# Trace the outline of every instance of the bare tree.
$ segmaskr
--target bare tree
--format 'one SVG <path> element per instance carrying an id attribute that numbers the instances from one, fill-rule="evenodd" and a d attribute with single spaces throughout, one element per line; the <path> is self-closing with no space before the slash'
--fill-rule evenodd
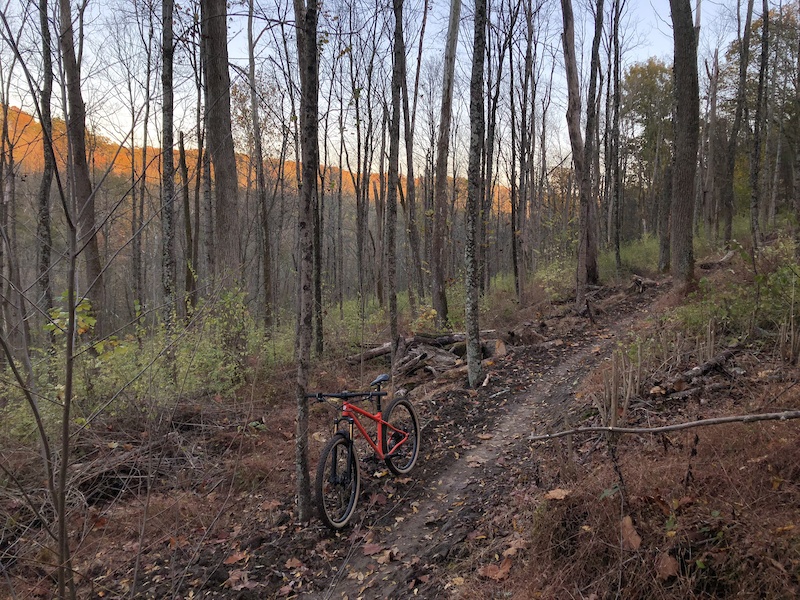
<path id="1" fill-rule="evenodd" d="M 413 91 L 413 102 L 409 110 L 409 96 L 405 50 L 395 59 L 400 61 L 404 123 L 404 136 L 406 155 L 406 194 L 400 198 L 407 216 L 407 226 L 411 255 L 411 275 L 408 288 L 411 301 L 413 297 L 413 289 L 416 285 L 419 297 L 423 299 L 425 292 L 420 244 L 419 226 L 417 214 L 417 199 L 414 160 L 414 135 L 416 120 L 416 112 L 422 59 L 423 43 L 427 20 L 429 0 L 425 0 L 423 10 Z M 399 40 L 404 44 L 404 39 Z"/>
<path id="2" fill-rule="evenodd" d="M 51 105 L 53 82 L 52 47 L 47 0 L 39 0 L 39 17 L 42 53 L 42 70 L 43 82 L 39 99 L 43 146 L 43 170 L 38 195 L 37 237 L 39 241 L 38 263 L 39 285 L 41 302 L 40 307 L 46 311 L 53 307 L 53 296 L 50 277 L 52 239 L 51 227 L 50 194 L 56 166 L 52 143 L 52 128 Z"/>
<path id="3" fill-rule="evenodd" d="M 59 0 L 60 14 L 60 41 L 65 80 L 67 108 L 68 168 L 68 179 L 80 230 L 78 234 L 82 245 L 85 244 L 85 265 L 86 293 L 91 295 L 95 314 L 97 319 L 96 333 L 100 338 L 105 335 L 104 287 L 102 270 L 98 244 L 95 211 L 95 196 L 93 192 L 86 151 L 86 112 L 81 89 L 81 78 L 80 67 L 75 48 L 75 37 L 70 0 Z M 78 37 L 82 37 L 82 32 L 78 31 Z"/>
<path id="4" fill-rule="evenodd" d="M 241 263 L 238 215 L 238 181 L 232 131 L 230 104 L 230 91 L 231 85 L 228 66 L 227 13 L 226 0 L 201 0 L 202 21 L 202 33 L 204 38 L 208 148 L 214 168 L 215 216 L 215 259 L 216 277 L 227 285 L 235 285 L 241 278 Z"/>
<path id="5" fill-rule="evenodd" d="M 300 122 L 302 157 L 302 179 L 298 217 L 299 256 L 297 337 L 296 346 L 297 373 L 296 396 L 297 401 L 296 444 L 296 466 L 298 518 L 303 522 L 311 517 L 310 483 L 308 468 L 308 401 L 305 395 L 309 379 L 312 330 L 313 276 L 313 209 L 317 192 L 317 177 L 319 162 L 318 131 L 318 92 L 319 86 L 317 36 L 318 8 L 315 1 L 294 0 L 298 63 L 301 87 L 300 110 L 299 118 Z"/>
<path id="6" fill-rule="evenodd" d="M 162 5 L 162 148 L 161 214 L 162 234 L 162 291 L 164 296 L 162 314 L 163 321 L 169 335 L 174 329 L 176 278 L 174 239 L 174 201 L 175 191 L 174 180 L 175 172 L 173 146 L 173 105 L 174 101 L 173 82 L 174 41 L 173 26 L 173 0 L 163 0 Z"/>
<path id="7" fill-rule="evenodd" d="M 761 235 L 759 222 L 760 200 L 761 191 L 759 187 L 761 160 L 761 152 L 762 134 L 764 126 L 764 113 L 767 102 L 766 95 L 766 76 L 769 59 L 769 5 L 768 0 L 763 0 L 762 9 L 761 52 L 755 114 L 754 120 L 752 149 L 750 165 L 750 184 L 751 188 L 750 207 L 750 227 L 754 249 L 758 249 L 761 244 Z"/>
<path id="8" fill-rule="evenodd" d="M 391 83 L 391 114 L 389 124 L 389 155 L 387 179 L 387 195 L 386 242 L 385 247 L 387 271 L 386 275 L 389 306 L 390 330 L 393 351 L 392 360 L 394 364 L 398 332 L 396 265 L 397 257 L 396 242 L 397 196 L 400 187 L 399 172 L 400 123 L 401 113 L 401 94 L 405 45 L 403 39 L 403 0 L 393 0 L 393 9 L 395 25 L 393 47 L 393 65 Z"/>
<path id="9" fill-rule="evenodd" d="M 695 184 L 699 138 L 699 86 L 697 64 L 697 37 L 692 18 L 692 12 L 689 0 L 670 0 L 674 37 L 675 142 L 671 223 L 671 245 L 672 267 L 676 280 L 688 287 L 694 280 L 693 234 L 692 220 L 694 212 Z"/>
<path id="10" fill-rule="evenodd" d="M 271 241 L 269 221 L 270 207 L 267 199 L 266 180 L 264 165 L 264 155 L 262 146 L 259 104 L 256 85 L 255 66 L 255 47 L 257 40 L 254 36 L 253 30 L 254 14 L 253 10 L 254 4 L 253 0 L 248 1 L 248 22 L 247 26 L 248 44 L 248 76 L 250 91 L 250 105 L 253 134 L 253 144 L 256 173 L 256 189 L 261 218 L 262 246 L 262 260 L 263 282 L 265 327 L 269 328 L 272 323 L 272 268 Z"/>
<path id="11" fill-rule="evenodd" d="M 734 192 L 734 173 L 739 132 L 743 116 L 746 99 L 746 90 L 747 68 L 749 60 L 749 51 L 751 32 L 751 26 L 754 0 L 748 0 L 744 29 L 740 33 L 738 44 L 739 54 L 739 78 L 737 90 L 735 112 L 728 140 L 726 159 L 725 178 L 722 189 L 722 200 L 724 215 L 724 230 L 723 234 L 725 244 L 729 245 L 732 239 L 732 227 L 735 197 Z"/>
<path id="12" fill-rule="evenodd" d="M 590 78 L 587 107 L 586 141 L 585 146 L 580 129 L 581 104 L 574 39 L 574 19 L 571 0 L 562 0 L 562 12 L 564 28 L 563 41 L 568 90 L 567 120 L 576 178 L 579 182 L 580 208 L 578 263 L 576 287 L 576 307 L 581 310 L 585 302 L 586 284 L 597 282 L 597 242 L 595 234 L 596 207 L 590 196 L 592 185 L 591 170 L 596 122 L 595 100 L 597 75 L 599 68 L 599 45 L 602 28 L 603 0 L 597 0 L 595 15 L 595 33 L 593 41 L 590 68 Z"/>
<path id="13" fill-rule="evenodd" d="M 481 165 L 482 161 L 485 129 L 484 102 L 484 65 L 486 50 L 487 5 L 486 0 L 476 0 L 475 4 L 473 50 L 473 60 L 470 85 L 470 137 L 466 218 L 465 264 L 466 268 L 466 320 L 468 379 L 470 387 L 476 388 L 481 377 L 481 351 L 478 302 L 480 293 L 478 260 L 480 255 L 477 248 L 480 212 L 481 208 L 481 193 L 484 188 Z"/>
<path id="14" fill-rule="evenodd" d="M 450 15 L 444 59 L 441 108 L 436 155 L 434 205 L 434 217 L 432 243 L 431 270 L 432 284 L 431 288 L 433 307 L 436 312 L 436 322 L 441 327 L 446 327 L 449 323 L 445 281 L 446 277 L 444 249 L 446 232 L 447 182 L 447 167 L 450 143 L 455 64 L 461 6 L 461 0 L 451 0 Z"/>

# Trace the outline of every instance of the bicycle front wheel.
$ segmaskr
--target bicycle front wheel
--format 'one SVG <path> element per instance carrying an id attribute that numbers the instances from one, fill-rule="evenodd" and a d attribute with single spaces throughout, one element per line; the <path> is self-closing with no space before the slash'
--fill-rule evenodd
<path id="1" fill-rule="evenodd" d="M 382 439 L 383 445 L 382 451 L 386 457 L 385 461 L 390 471 L 398 476 L 408 473 L 414 466 L 418 457 L 421 437 L 418 417 L 412 404 L 406 398 L 398 398 L 391 402 L 383 414 L 383 418 L 389 425 L 382 425 L 383 431 Z"/>
<path id="2" fill-rule="evenodd" d="M 354 445 L 347 435 L 339 432 L 323 448 L 318 463 L 315 484 L 317 505 L 320 518 L 327 526 L 335 530 L 345 528 L 355 511 L 360 489 L 360 478 L 358 462 Z"/>

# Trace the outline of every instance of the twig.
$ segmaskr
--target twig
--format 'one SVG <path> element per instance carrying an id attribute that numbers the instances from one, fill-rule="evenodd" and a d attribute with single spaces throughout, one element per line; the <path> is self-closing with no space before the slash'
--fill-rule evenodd
<path id="1" fill-rule="evenodd" d="M 778 413 L 771 413 L 744 415 L 706 419 L 686 423 L 650 428 L 628 427 L 616 427 L 596 426 L 576 428 L 555 433 L 529 437 L 529 441 L 543 441 L 581 433 L 595 433 L 600 432 L 624 434 L 628 433 L 635 434 L 653 434 L 693 428 L 738 422 L 749 423 L 761 421 L 776 420 L 784 421 L 800 418 L 800 411 L 786 411 Z"/>

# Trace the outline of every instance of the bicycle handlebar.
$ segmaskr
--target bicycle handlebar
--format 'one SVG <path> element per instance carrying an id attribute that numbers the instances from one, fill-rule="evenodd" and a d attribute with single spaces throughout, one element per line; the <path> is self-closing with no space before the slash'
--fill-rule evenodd
<path id="1" fill-rule="evenodd" d="M 386 396 L 388 393 L 384 391 L 352 392 L 344 391 L 337 393 L 322 393 L 324 392 L 309 393 L 305 394 L 305 397 L 311 399 L 316 399 L 319 401 L 323 401 L 326 399 L 338 399 L 343 400 L 357 398 L 369 398 Z"/>
<path id="2" fill-rule="evenodd" d="M 387 392 L 379 390 L 382 384 L 390 380 L 390 376 L 384 373 L 378 376 L 370 385 L 371 388 L 378 388 L 374 390 L 355 392 L 344 391 L 337 393 L 325 393 L 321 392 L 311 393 L 306 393 L 305 397 L 310 399 L 313 398 L 320 402 L 326 399 L 336 399 L 345 400 L 355 398 L 367 398 L 371 399 L 377 397 L 382 397 L 387 396 Z"/>

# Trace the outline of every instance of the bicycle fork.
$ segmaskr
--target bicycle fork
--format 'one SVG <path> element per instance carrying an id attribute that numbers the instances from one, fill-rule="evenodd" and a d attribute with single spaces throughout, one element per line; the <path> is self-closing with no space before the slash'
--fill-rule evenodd
<path id="1" fill-rule="evenodd" d="M 331 474 L 329 482 L 332 485 L 348 485 L 353 474 L 351 468 L 354 461 L 355 446 L 354 441 L 354 420 L 349 417 L 340 417 L 335 420 L 333 431 L 334 436 L 340 433 L 339 424 L 342 421 L 347 421 L 348 425 L 348 429 L 347 433 L 348 437 L 348 449 L 345 471 L 341 476 L 338 472 L 338 458 L 335 451 L 331 457 Z"/>

